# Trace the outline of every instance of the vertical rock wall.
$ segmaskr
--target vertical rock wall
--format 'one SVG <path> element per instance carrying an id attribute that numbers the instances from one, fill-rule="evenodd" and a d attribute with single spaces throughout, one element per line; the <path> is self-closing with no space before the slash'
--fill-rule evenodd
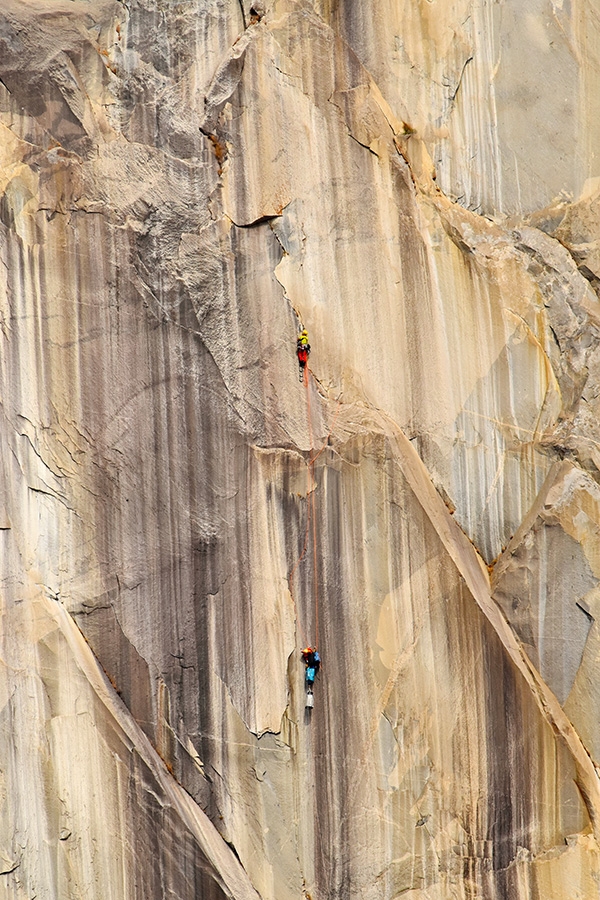
<path id="1" fill-rule="evenodd" d="M 0 16 L 0 598 L 0 894 L 9 898 L 188 898 L 489 900 L 594 897 L 600 877 L 598 631 L 600 608 L 598 193 L 596 150 L 598 21 L 593 3 L 392 2 L 196 0 L 5 0 Z M 300 649 L 316 642 L 324 659 L 312 714 L 306 710 Z M 301 385 L 294 350 L 299 325 L 310 329 L 310 373 Z"/>

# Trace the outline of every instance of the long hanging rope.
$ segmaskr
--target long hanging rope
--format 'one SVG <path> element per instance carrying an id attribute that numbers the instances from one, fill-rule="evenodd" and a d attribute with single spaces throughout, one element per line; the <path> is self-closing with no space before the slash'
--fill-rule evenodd
<path id="1" fill-rule="evenodd" d="M 310 497 L 311 517 L 313 544 L 313 588 L 315 604 L 315 647 L 318 648 L 319 608 L 318 573 L 317 566 L 318 559 L 317 546 L 315 503 L 316 483 L 314 468 L 315 457 L 313 456 L 314 438 L 312 426 L 310 379 L 310 370 L 306 367 L 307 412 L 310 447 L 310 453 L 308 466 L 308 470 L 310 474 L 311 490 Z"/>
<path id="2" fill-rule="evenodd" d="M 290 595 L 296 612 L 296 621 L 301 634 L 303 645 L 308 646 L 305 632 L 303 630 L 293 589 L 293 582 L 294 576 L 299 566 L 305 557 L 308 545 L 308 540 L 310 525 L 310 502 L 308 507 L 303 549 L 288 577 L 288 583 Z M 307 485 L 307 498 L 311 486 Z M 310 480 L 310 474 L 307 476 Z M 310 468 L 307 470 L 310 473 Z"/>
<path id="3" fill-rule="evenodd" d="M 318 452 L 313 455 L 314 441 L 312 422 L 310 381 L 311 371 L 306 365 L 304 378 L 307 394 L 307 413 L 310 448 L 310 453 L 307 468 L 307 515 L 303 549 L 288 577 L 289 591 L 296 610 L 296 618 L 304 646 L 314 646 L 307 639 L 298 614 L 298 610 L 293 591 L 293 579 L 308 550 L 309 534 L 312 525 L 313 586 L 315 605 L 315 621 L 314 625 L 315 641 L 315 648 L 319 647 L 319 590 L 318 567 L 318 549 L 316 520 L 316 480 L 314 470 L 315 462 L 324 451 L 335 426 L 341 407 L 341 397 L 339 398 L 335 415 L 328 433 L 322 446 Z"/>
<path id="4" fill-rule="evenodd" d="M 307 391 L 307 403 L 310 446 L 310 454 L 307 469 L 307 511 L 306 524 L 303 548 L 301 553 L 288 577 L 289 590 L 296 610 L 296 618 L 304 646 L 312 646 L 306 637 L 299 614 L 293 591 L 293 580 L 295 574 L 306 555 L 308 547 L 309 534 L 312 520 L 314 515 L 314 462 L 312 454 L 313 446 L 313 439 L 310 406 L 309 372 L 308 365 L 305 369 L 305 383 Z M 313 557 L 316 553 L 316 539 L 315 530 L 313 525 Z"/>

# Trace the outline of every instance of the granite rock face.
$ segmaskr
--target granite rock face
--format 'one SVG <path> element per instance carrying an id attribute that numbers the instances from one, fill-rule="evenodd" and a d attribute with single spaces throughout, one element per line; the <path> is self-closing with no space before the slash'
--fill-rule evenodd
<path id="1" fill-rule="evenodd" d="M 600 881 L 599 617 L 600 613 L 600 169 L 597 159 L 599 10 L 560 0 L 395 2 L 338 0 L 4 0 L 0 14 L 0 623 L 0 896 L 8 898 L 347 900 L 534 900 L 596 897 Z M 311 642 L 324 657 L 312 712 L 306 710 L 301 650 Z M 301 325 L 310 330 L 310 371 L 300 384 L 294 341 Z"/>

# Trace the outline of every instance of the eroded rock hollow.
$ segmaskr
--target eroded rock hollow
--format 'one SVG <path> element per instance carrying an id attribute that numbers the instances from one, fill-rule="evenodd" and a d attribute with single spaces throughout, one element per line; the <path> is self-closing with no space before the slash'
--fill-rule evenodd
<path id="1" fill-rule="evenodd" d="M 9 900 L 224 900 L 592 900 L 600 889 L 600 424 L 600 8 L 595 0 L 263 0 L 2 0 L 0 24 L 0 896 Z M 307 711 L 301 648 L 317 645 L 323 661 Z M 305 326 L 312 346 L 304 381 L 300 381 L 295 338 Z"/>

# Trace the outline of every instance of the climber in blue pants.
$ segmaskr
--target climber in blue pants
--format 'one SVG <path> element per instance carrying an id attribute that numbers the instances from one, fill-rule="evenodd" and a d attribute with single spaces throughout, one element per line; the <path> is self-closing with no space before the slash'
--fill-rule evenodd
<path id="1" fill-rule="evenodd" d="M 321 664 L 320 656 L 317 650 L 309 647 L 302 650 L 301 655 L 306 668 L 305 675 L 305 680 L 307 695 L 307 707 L 313 707 L 312 694 L 312 689 Z"/>

